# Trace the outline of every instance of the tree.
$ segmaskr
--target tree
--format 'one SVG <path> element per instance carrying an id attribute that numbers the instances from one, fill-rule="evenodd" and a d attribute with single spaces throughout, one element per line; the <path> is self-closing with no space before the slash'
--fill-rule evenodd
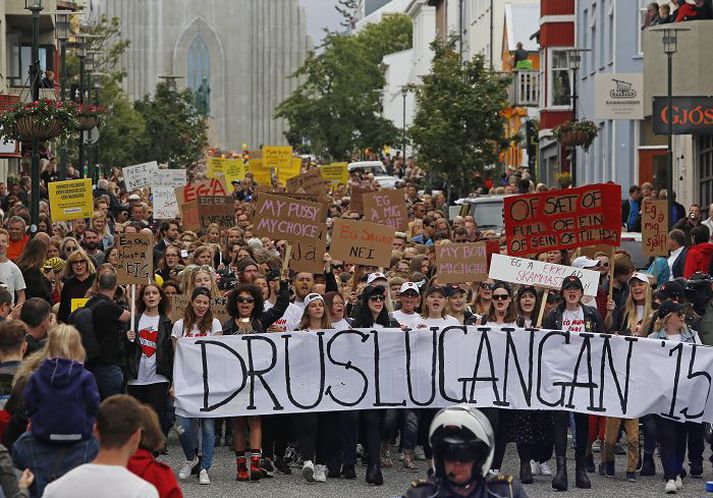
<path id="1" fill-rule="evenodd" d="M 503 137 L 506 122 L 501 112 L 509 106 L 507 90 L 510 81 L 490 69 L 483 55 L 477 55 L 471 60 L 462 62 L 456 49 L 457 38 L 452 38 L 445 42 L 436 41 L 431 44 L 434 54 L 431 73 L 423 77 L 422 84 L 413 87 L 416 97 L 417 111 L 409 131 L 420 164 L 435 176 L 445 181 L 450 190 L 455 185 L 463 196 L 470 192 L 474 184 L 473 173 L 477 171 L 482 173 L 485 167 L 496 163 L 499 151 L 509 145 L 509 139 Z"/>
<path id="2" fill-rule="evenodd" d="M 319 53 L 312 50 L 304 63 L 291 77 L 300 79 L 301 83 L 295 91 L 276 108 L 276 117 L 287 119 L 289 130 L 285 134 L 289 143 L 298 150 L 337 160 L 348 160 L 354 151 L 367 148 L 381 149 L 384 144 L 391 144 L 398 141 L 399 132 L 392 122 L 381 116 L 381 90 L 386 82 L 379 66 L 384 55 L 411 47 L 412 26 L 410 18 L 401 15 L 387 17 L 377 24 L 368 25 L 361 33 L 347 35 L 327 32 Z M 347 2 L 339 4 L 348 9 Z"/>
<path id="3" fill-rule="evenodd" d="M 170 90 L 166 83 L 159 83 L 156 87 L 154 97 L 146 96 L 134 103 L 135 110 L 142 116 L 145 123 L 145 145 L 142 149 L 142 161 L 156 160 L 168 164 L 170 168 L 186 168 L 192 165 L 203 156 L 203 151 L 207 144 L 207 126 L 205 117 L 199 114 L 194 104 L 193 95 L 189 89 L 179 92 Z"/>

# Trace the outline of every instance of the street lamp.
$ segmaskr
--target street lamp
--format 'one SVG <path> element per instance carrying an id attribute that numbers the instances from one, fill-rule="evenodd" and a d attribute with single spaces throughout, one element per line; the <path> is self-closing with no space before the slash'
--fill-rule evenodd
<path id="1" fill-rule="evenodd" d="M 66 101 L 66 47 L 70 32 L 70 14 L 65 13 L 55 15 L 55 35 L 60 44 L 60 97 L 61 101 Z M 66 146 L 64 144 L 60 150 L 59 173 L 59 180 L 66 180 L 67 164 L 67 153 Z"/>
<path id="2" fill-rule="evenodd" d="M 80 78 L 79 91 L 79 102 L 80 104 L 84 103 L 84 84 L 85 62 L 87 55 L 87 51 L 85 37 L 84 35 L 77 35 L 79 41 L 76 45 L 77 53 L 80 63 L 79 74 Z M 80 179 L 84 177 L 84 131 L 79 129 L 78 158 L 78 170 Z"/>
<path id="3" fill-rule="evenodd" d="M 673 213 L 674 202 L 673 187 L 673 138 L 672 97 L 672 78 L 673 74 L 672 69 L 673 56 L 677 51 L 678 32 L 689 31 L 689 28 L 681 27 L 667 24 L 659 28 L 653 28 L 654 31 L 659 31 L 663 32 L 662 40 L 664 51 L 667 57 L 667 112 L 668 128 L 667 133 L 668 137 L 667 160 L 667 208 L 669 216 L 669 231 L 673 229 L 674 222 Z"/>
<path id="4" fill-rule="evenodd" d="M 403 160 L 402 168 L 405 168 L 406 164 L 406 148 L 407 144 L 406 125 L 406 101 L 409 90 L 408 86 L 404 86 L 401 88 L 401 92 L 403 100 L 403 117 L 402 140 L 402 162 Z"/>
<path id="5" fill-rule="evenodd" d="M 25 9 L 30 10 L 32 14 L 32 33 L 31 62 L 29 70 L 31 85 L 32 101 L 39 101 L 39 94 L 41 73 L 39 55 L 39 31 L 40 11 L 43 10 L 42 4 L 42 0 L 25 0 Z M 40 178 L 39 153 L 39 140 L 35 137 L 32 142 L 31 185 L 31 201 L 30 205 L 31 223 L 30 230 L 32 234 L 36 233 L 39 220 L 39 209 L 40 193 L 39 182 Z"/>
<path id="6" fill-rule="evenodd" d="M 177 92 L 177 80 L 182 79 L 183 76 L 171 74 L 167 74 L 165 75 L 159 75 L 158 78 L 166 83 L 168 91 L 173 93 Z"/>
<path id="7" fill-rule="evenodd" d="M 571 48 L 566 50 L 568 54 L 569 67 L 572 72 L 572 94 L 571 98 L 572 102 L 573 116 L 572 121 L 577 122 L 577 101 L 578 97 L 577 90 L 577 73 L 581 66 L 581 61 L 582 53 L 591 51 L 590 49 L 576 48 Z M 571 177 L 571 186 L 576 188 L 577 182 L 577 173 L 576 169 L 577 165 L 577 149 L 574 145 L 572 149 L 570 165 Z"/>

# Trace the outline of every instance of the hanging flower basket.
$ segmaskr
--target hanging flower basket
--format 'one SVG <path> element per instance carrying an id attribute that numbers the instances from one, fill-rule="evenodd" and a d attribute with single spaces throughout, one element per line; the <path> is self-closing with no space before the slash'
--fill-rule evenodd
<path id="1" fill-rule="evenodd" d="M 96 117 L 84 116 L 80 116 L 79 119 L 79 127 L 78 125 L 79 130 L 90 130 L 95 127 L 98 123 L 98 119 Z"/>
<path id="2" fill-rule="evenodd" d="M 64 102 L 45 99 L 43 100 L 17 104 L 0 114 L 0 128 L 5 139 L 25 141 L 34 140 L 49 140 L 66 136 L 75 131 L 78 125 L 76 105 L 72 102 Z"/>
<path id="3" fill-rule="evenodd" d="M 103 124 L 105 112 L 104 108 L 100 106 L 88 104 L 80 104 L 78 108 L 78 112 L 79 124 L 78 129 L 84 131 L 89 130 L 97 126 Z"/>
<path id="4" fill-rule="evenodd" d="M 587 150 L 597 136 L 599 130 L 595 123 L 587 120 L 581 121 L 570 121 L 562 124 L 553 130 L 553 137 L 559 142 L 564 145 L 573 147 L 580 146 Z"/>

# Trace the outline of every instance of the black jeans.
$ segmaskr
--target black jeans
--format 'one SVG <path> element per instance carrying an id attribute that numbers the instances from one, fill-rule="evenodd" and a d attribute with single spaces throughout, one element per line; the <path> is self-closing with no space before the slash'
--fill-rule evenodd
<path id="1" fill-rule="evenodd" d="M 291 415 L 263 415 L 261 418 L 262 424 L 263 456 L 272 460 L 283 458 L 285 453 L 289 436 L 289 432 L 291 419 Z"/>
<path id="2" fill-rule="evenodd" d="M 658 416 L 656 416 L 656 427 L 660 448 L 661 461 L 664 469 L 664 480 L 670 480 L 675 479 L 681 472 L 685 456 L 686 446 L 687 427 L 685 423 L 681 423 Z"/>
<path id="3" fill-rule="evenodd" d="M 342 465 L 356 465 L 356 449 L 359 419 L 359 411 L 341 411 L 332 413 L 335 424 L 333 427 L 333 433 L 329 440 L 328 447 L 327 464 L 330 470 L 339 470 Z"/>
<path id="4" fill-rule="evenodd" d="M 703 454 L 705 447 L 703 423 L 685 422 L 687 435 L 688 457 L 691 467 L 695 467 L 702 468 Z"/>
<path id="5" fill-rule="evenodd" d="M 142 403 L 150 405 L 155 411 L 158 416 L 162 431 L 167 435 L 172 425 L 172 421 L 169 421 L 167 405 L 169 384 L 166 382 L 142 385 L 127 385 L 127 393 Z"/>
<path id="6" fill-rule="evenodd" d="M 380 467 L 381 461 L 381 443 L 389 439 L 395 427 L 398 416 L 397 410 L 391 409 L 386 409 L 382 410 L 365 410 L 360 412 L 364 420 L 366 448 L 368 456 L 368 466 L 376 465 Z"/>
<path id="7" fill-rule="evenodd" d="M 302 455 L 305 461 L 310 460 L 317 464 L 326 464 L 331 450 L 331 442 L 336 436 L 336 418 L 334 413 L 330 412 L 321 412 L 319 413 L 305 413 L 295 416 L 295 422 L 299 435 L 299 444 Z"/>
<path id="8" fill-rule="evenodd" d="M 575 460 L 577 467 L 583 467 L 586 459 L 586 452 L 588 444 L 588 433 L 589 427 L 587 414 L 578 413 L 574 413 L 575 427 L 576 433 L 575 440 L 576 444 L 575 455 Z M 554 439 L 555 455 L 558 457 L 566 457 L 567 447 L 567 437 L 570 412 L 564 411 L 558 411 L 554 413 Z"/>
<path id="9" fill-rule="evenodd" d="M 640 418 L 640 422 L 642 426 L 642 430 L 644 442 L 643 449 L 643 454 L 651 456 L 654 454 L 657 442 L 657 423 L 655 415 L 649 414 Z"/>

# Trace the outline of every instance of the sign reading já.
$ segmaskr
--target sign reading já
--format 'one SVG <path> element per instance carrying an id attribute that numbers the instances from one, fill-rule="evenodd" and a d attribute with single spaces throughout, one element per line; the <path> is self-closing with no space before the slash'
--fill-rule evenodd
<path id="1" fill-rule="evenodd" d="M 292 249 L 290 256 L 289 268 L 297 272 L 322 273 L 324 268 L 323 257 L 326 251 L 326 243 L 327 227 L 326 223 L 319 223 L 319 234 L 314 239 L 304 239 L 292 241 Z"/>
<path id="2" fill-rule="evenodd" d="M 119 234 L 116 242 L 118 250 L 117 282 L 121 284 L 145 284 L 149 283 L 153 274 L 153 242 L 151 234 L 138 234 L 131 233 L 127 234 Z"/>
<path id="3" fill-rule="evenodd" d="M 394 234 L 394 230 L 383 225 L 362 221 L 339 219 L 334 219 L 332 239 L 330 254 L 335 259 L 367 266 L 388 267 L 390 263 Z"/>
<path id="4" fill-rule="evenodd" d="M 439 284 L 448 283 L 461 283 L 485 280 L 488 275 L 487 254 L 486 245 L 483 241 L 476 243 L 438 244 L 435 248 L 437 275 Z"/>
<path id="5" fill-rule="evenodd" d="M 641 214 L 643 251 L 644 256 L 668 256 L 667 242 L 668 228 L 668 213 L 666 200 L 644 200 L 642 206 Z"/>

